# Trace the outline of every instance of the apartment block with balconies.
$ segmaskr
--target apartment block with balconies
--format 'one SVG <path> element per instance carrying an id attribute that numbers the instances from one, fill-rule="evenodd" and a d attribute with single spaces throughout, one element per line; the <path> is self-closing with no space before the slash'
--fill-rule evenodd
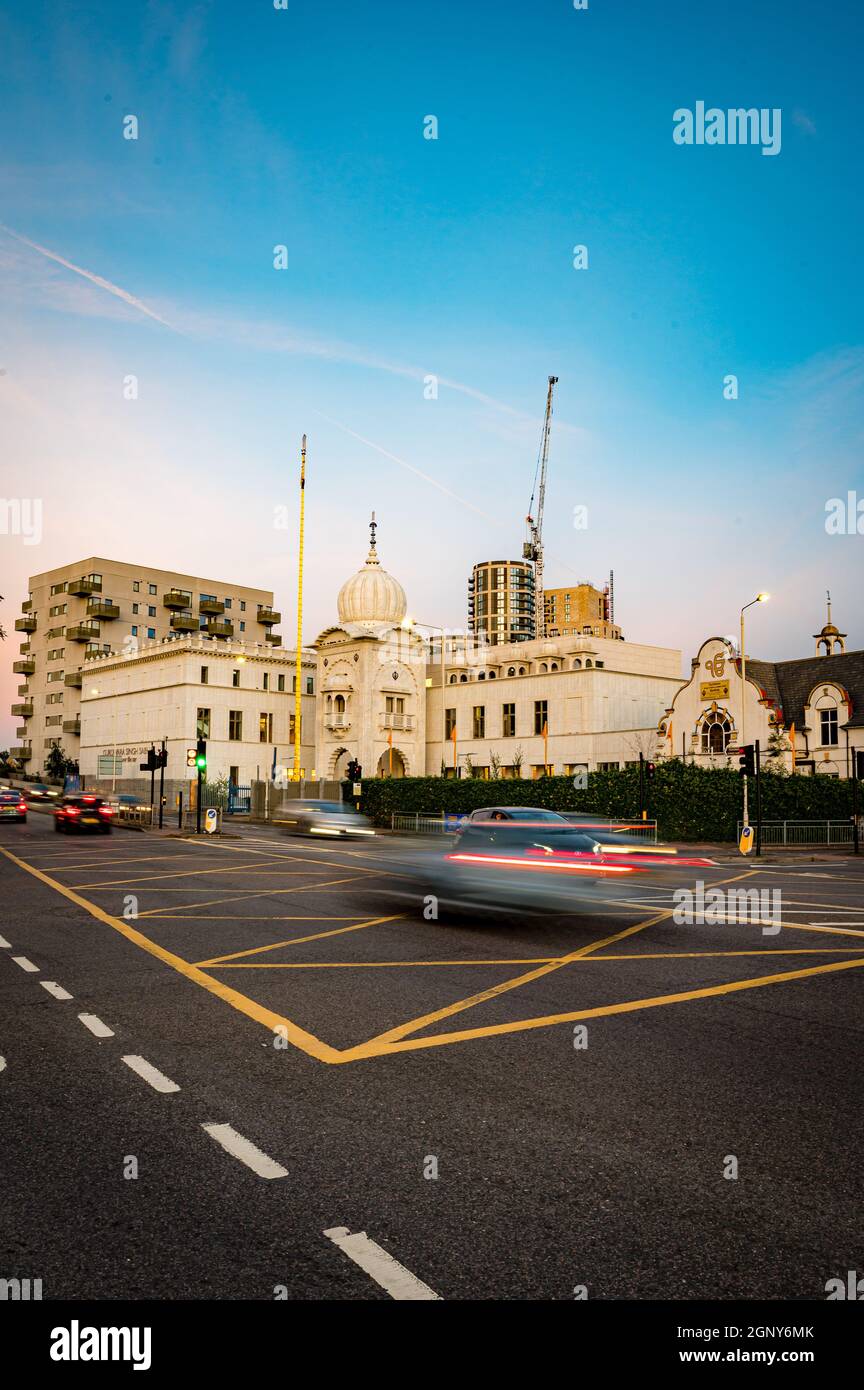
<path id="1" fill-rule="evenodd" d="M 13 713 L 22 720 L 14 753 L 29 772 L 40 773 L 53 741 L 59 742 L 67 756 L 77 760 L 79 754 L 81 694 L 91 663 L 112 653 L 133 653 L 141 646 L 199 634 L 225 642 L 237 641 L 271 651 L 282 643 L 274 629 L 281 620 L 272 591 L 98 557 L 91 557 L 30 577 L 29 590 L 14 625 L 23 638 L 12 670 L 21 677 Z"/>

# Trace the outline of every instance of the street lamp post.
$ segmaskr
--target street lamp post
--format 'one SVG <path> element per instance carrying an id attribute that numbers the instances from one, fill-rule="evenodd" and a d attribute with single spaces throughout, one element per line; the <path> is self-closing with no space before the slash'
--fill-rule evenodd
<path id="1" fill-rule="evenodd" d="M 403 629 L 410 632 L 413 628 L 418 626 L 428 628 L 432 631 L 440 634 L 441 640 L 441 700 L 442 764 L 446 762 L 446 703 L 445 688 L 446 680 L 445 629 L 440 626 L 421 622 L 409 616 L 404 619 L 402 625 Z"/>
<path id="2" fill-rule="evenodd" d="M 769 600 L 770 595 L 766 593 L 760 593 L 749 603 L 745 605 L 740 612 L 741 685 L 741 742 L 742 750 L 746 745 L 746 734 L 745 730 L 746 716 L 746 668 L 745 623 L 744 615 L 747 608 Z M 743 775 L 743 825 L 746 829 L 749 825 L 748 798 L 748 782 L 746 769 Z"/>

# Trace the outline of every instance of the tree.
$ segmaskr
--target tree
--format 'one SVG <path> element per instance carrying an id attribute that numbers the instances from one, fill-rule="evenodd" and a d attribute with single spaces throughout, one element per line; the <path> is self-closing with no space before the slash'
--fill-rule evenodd
<path id="1" fill-rule="evenodd" d="M 56 781 L 63 781 L 67 773 L 71 769 L 72 765 L 58 742 L 53 741 L 44 765 L 45 771 Z"/>
<path id="2" fill-rule="evenodd" d="M 790 746 L 789 742 L 783 730 L 783 726 L 776 722 L 772 727 L 763 764 L 763 770 L 784 776 L 788 772 L 785 755 Z"/>
<path id="3" fill-rule="evenodd" d="M 516 779 L 521 779 L 521 771 L 524 758 L 523 750 L 520 744 L 513 755 L 513 761 L 514 775 Z"/>
<path id="4" fill-rule="evenodd" d="M 501 761 L 500 757 L 496 752 L 492 751 L 490 757 L 491 780 L 499 780 L 501 776 Z"/>

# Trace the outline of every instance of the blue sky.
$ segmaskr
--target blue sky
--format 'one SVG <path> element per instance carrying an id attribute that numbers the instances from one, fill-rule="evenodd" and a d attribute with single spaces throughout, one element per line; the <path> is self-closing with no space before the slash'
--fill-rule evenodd
<path id="1" fill-rule="evenodd" d="M 860 6 L 739 0 L 719 6 L 594 0 L 580 13 L 567 0 L 423 5 L 266 0 L 61 7 L 33 0 L 0 16 L 0 221 L 26 242 L 0 231 L 3 495 L 44 498 L 44 533 L 39 546 L 1 535 L 5 626 L 16 617 L 28 574 L 95 552 L 271 587 L 286 615 L 295 605 L 295 535 L 273 528 L 274 508 L 294 505 L 297 443 L 309 434 L 307 641 L 334 617 L 337 587 L 364 559 L 368 511 L 377 509 L 381 559 L 402 580 L 418 619 L 460 626 L 471 563 L 520 551 L 548 373 L 559 375 L 546 520 L 547 583 L 616 574 L 617 617 L 629 638 L 693 651 L 706 634 L 733 631 L 740 605 L 762 587 L 775 594 L 749 646 L 768 659 L 809 654 L 829 586 L 851 646 L 862 646 L 862 537 L 824 534 L 826 499 L 864 488 L 859 65 L 863 25 Z M 781 108 L 782 152 L 771 159 L 752 147 L 674 145 L 672 111 L 700 100 L 718 107 Z M 5 693 L 18 644 L 10 639 L 2 655 Z M 589 269 L 573 270 L 573 245 L 588 245 Z M 139 140 L 122 139 L 123 116 L 138 116 Z M 288 245 L 288 270 L 273 270 L 273 245 Z M 424 400 L 425 374 L 441 377 L 438 400 Z M 738 375 L 739 399 L 723 400 L 723 378 Z M 122 399 L 126 375 L 138 376 L 139 399 Z M 588 530 L 571 525 L 577 504 L 588 505 Z M 439 120 L 437 141 L 422 138 L 428 114 Z"/>

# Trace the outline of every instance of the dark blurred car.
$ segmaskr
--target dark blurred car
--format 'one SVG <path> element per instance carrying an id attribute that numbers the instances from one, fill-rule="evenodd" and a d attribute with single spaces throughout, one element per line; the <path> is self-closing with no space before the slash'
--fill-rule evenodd
<path id="1" fill-rule="evenodd" d="M 27 817 L 27 804 L 22 793 L 13 789 L 0 790 L 0 820 L 13 820 L 17 823 L 26 823 Z"/>
<path id="2" fill-rule="evenodd" d="M 351 803 L 336 801 L 302 799 L 283 805 L 278 822 L 287 834 L 312 835 L 335 838 L 350 837 L 370 837 L 376 834 L 367 818 L 357 813 Z"/>
<path id="3" fill-rule="evenodd" d="M 46 784 L 34 783 L 28 785 L 26 789 L 26 794 L 29 800 L 46 802 L 58 799 L 61 795 L 60 789 L 56 787 L 51 787 Z"/>
<path id="4" fill-rule="evenodd" d="M 564 912 L 573 911 L 579 904 L 580 891 L 605 879 L 626 877 L 634 872 L 633 866 L 607 862 L 600 842 L 551 813 L 538 822 L 519 818 L 468 822 L 451 848 L 416 865 L 415 880 L 428 883 L 431 891 L 446 901 L 463 904 Z"/>
<path id="5" fill-rule="evenodd" d="M 109 834 L 112 829 L 113 810 L 101 797 L 91 794 L 65 795 L 54 811 L 55 823 L 55 831 L 60 832 L 76 831 Z"/>

